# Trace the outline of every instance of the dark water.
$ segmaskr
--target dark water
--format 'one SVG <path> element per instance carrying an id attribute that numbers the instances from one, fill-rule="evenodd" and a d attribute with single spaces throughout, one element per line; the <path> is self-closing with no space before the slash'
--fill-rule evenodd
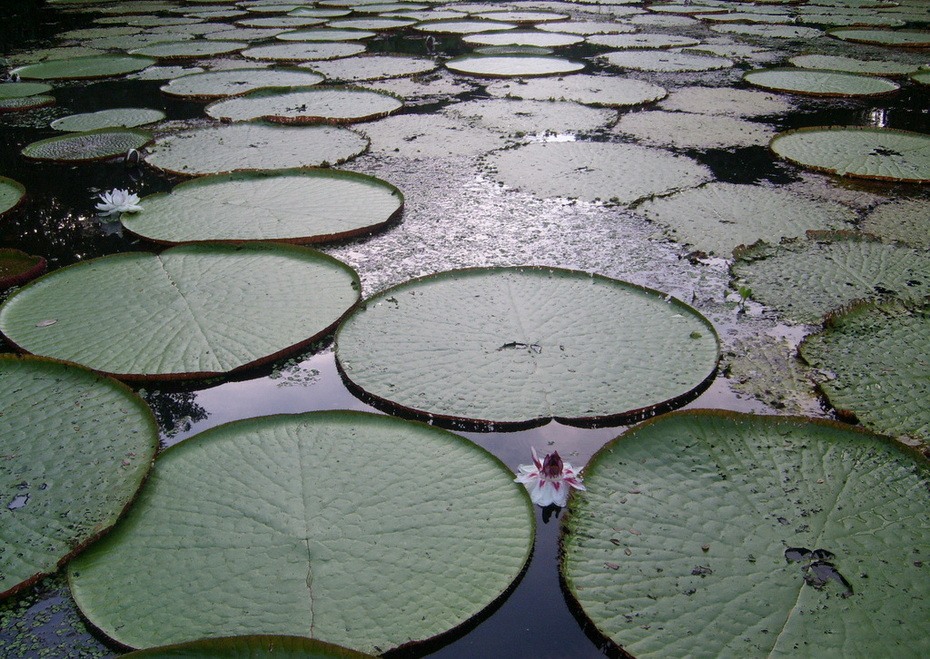
<path id="1" fill-rule="evenodd" d="M 159 92 L 162 81 L 112 80 L 55 84 L 56 109 L 0 116 L 0 173 L 23 183 L 29 196 L 21 206 L 0 220 L 0 245 L 46 256 L 51 270 L 87 258 L 131 250 L 155 250 L 153 246 L 101 226 L 93 217 L 96 193 L 113 188 L 129 188 L 141 196 L 169 189 L 178 181 L 147 168 L 112 162 L 71 166 L 31 163 L 18 154 L 23 145 L 55 134 L 43 118 L 120 106 L 150 107 L 163 110 L 171 120 L 203 117 L 201 104 L 173 99 Z M 433 654 L 444 657 L 504 656 L 513 657 L 593 657 L 619 654 L 573 611 L 559 581 L 558 562 L 559 523 L 555 516 L 536 507 L 538 525 L 534 552 L 525 574 L 511 592 L 468 626 L 402 655 Z M 141 391 L 158 416 L 164 446 L 179 442 L 211 426 L 248 416 L 325 409 L 373 409 L 347 391 L 336 369 L 331 347 L 324 342 L 315 352 L 237 377 L 234 381 L 153 386 Z M 807 101 L 789 115 L 771 119 L 778 129 L 821 124 L 871 124 L 879 117 L 884 126 L 928 131 L 927 98 L 924 90 L 911 88 L 886 101 Z M 623 432 L 623 427 L 587 429 L 569 427 L 553 422 L 537 428 L 512 432 L 462 432 L 465 436 L 495 454 L 513 469 L 529 460 L 531 446 L 543 451 L 555 450 L 578 467 L 607 441 Z M 58 31 L 91 25 L 89 15 L 54 12 L 33 1 L 16 0 L 0 7 L 0 54 L 47 45 Z M 56 615 L 36 633 L 48 648 L 59 647 L 64 629 L 67 642 L 106 653 L 117 651 L 89 635 L 62 591 L 41 583 L 34 594 L 17 598 L 11 608 L 33 606 L 26 618 L 41 619 L 44 611 L 54 606 Z M 720 180 L 743 183 L 763 180 L 781 184 L 793 180 L 793 173 L 762 147 L 712 151 L 689 153 L 712 168 Z M 736 396 L 722 377 L 688 406 L 763 412 L 772 411 L 763 404 Z M 368 50 L 412 54 L 426 54 L 422 36 L 404 32 L 371 42 Z M 34 652 L 10 643 L 17 633 L 12 623 L 0 630 L 0 648 L 7 647 L 8 656 L 34 656 Z M 438 45 L 447 55 L 469 51 L 456 38 L 443 38 Z M 567 50 L 568 57 L 583 57 L 595 52 L 590 46 Z M 660 83 L 682 75 L 639 76 Z M 423 106 L 417 112 L 434 111 L 436 106 Z"/>

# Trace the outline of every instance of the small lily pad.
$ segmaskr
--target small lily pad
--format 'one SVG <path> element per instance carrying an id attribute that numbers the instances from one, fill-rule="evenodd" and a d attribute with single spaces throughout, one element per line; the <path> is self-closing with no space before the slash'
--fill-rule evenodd
<path id="1" fill-rule="evenodd" d="M 106 128 L 130 128 L 153 123 L 163 120 L 166 116 L 163 111 L 144 108 L 115 108 L 94 112 L 71 115 L 57 119 L 51 122 L 51 127 L 57 130 L 69 132 L 77 132 L 88 131 Z"/>
<path id="2" fill-rule="evenodd" d="M 0 176 L 0 216 L 18 205 L 25 195 L 26 191 L 23 185 L 12 179 Z"/>
<path id="3" fill-rule="evenodd" d="M 890 80 L 879 77 L 827 70 L 788 68 L 754 70 L 743 75 L 745 81 L 753 85 L 771 90 L 818 96 L 871 96 L 891 93 L 899 89 L 900 85 Z"/>
<path id="4" fill-rule="evenodd" d="M 14 73 L 25 79 L 88 79 L 115 76 L 142 70 L 156 63 L 154 59 L 138 55 L 102 54 L 58 60 L 51 60 L 27 65 L 13 70 Z"/>
<path id="5" fill-rule="evenodd" d="M 834 127 L 815 127 L 791 130 L 779 134 L 770 143 L 771 149 L 778 155 L 805 167 L 851 177 L 919 183 L 930 182 L 930 135 L 908 131 L 854 126 L 838 126 Z"/>
<path id="6" fill-rule="evenodd" d="M 169 95 L 202 99 L 209 99 L 240 95 L 261 88 L 304 87 L 311 86 L 323 81 L 324 77 L 312 71 L 298 68 L 237 68 L 197 73 L 176 78 L 160 88 L 163 92 Z"/>
<path id="7" fill-rule="evenodd" d="M 201 377 L 222 374 L 264 363 L 308 343 L 330 331 L 360 295 L 356 273 L 345 264 L 310 249 L 279 245 L 229 247 L 216 245 L 174 247 L 158 255 L 137 252 L 101 257 L 56 270 L 18 290 L 0 308 L 0 330 L 15 345 L 31 353 L 76 362 L 98 371 L 134 379 L 163 379 Z M 58 322 L 47 327 L 37 325 L 50 317 Z"/>
<path id="8" fill-rule="evenodd" d="M 917 301 L 930 294 L 930 255 L 920 250 L 884 243 L 869 237 L 855 234 L 811 233 L 808 239 L 773 247 L 762 245 L 752 247 L 739 254 L 732 268 L 734 275 L 744 281 L 753 290 L 753 298 L 778 310 L 795 320 L 810 323 L 818 322 L 828 313 L 858 300 L 894 296 L 902 300 Z"/>
<path id="9" fill-rule="evenodd" d="M 926 548 L 930 545 L 930 530 L 924 520 L 930 501 L 930 466 L 925 458 L 879 436 L 838 424 L 800 418 L 757 416 L 707 410 L 667 414 L 636 427 L 599 450 L 584 470 L 586 492 L 575 492 L 563 524 L 562 572 L 568 591 L 597 629 L 626 652 L 638 656 L 681 656 L 693 653 L 710 656 L 772 656 L 797 654 L 800 648 L 817 648 L 818 654 L 842 656 L 852 648 L 866 655 L 887 653 L 890 647 L 920 656 L 930 650 L 930 583 L 923 575 Z"/>
<path id="10" fill-rule="evenodd" d="M 151 147 L 145 163 L 171 173 L 186 175 L 217 174 L 242 170 L 262 170 L 320 166 L 324 164 L 335 165 L 352 158 L 365 151 L 369 141 L 359 134 L 345 128 L 326 126 L 291 126 L 246 122 L 235 124 L 193 129 L 157 139 Z"/>
<path id="11" fill-rule="evenodd" d="M 807 337 L 799 347 L 800 354 L 810 365 L 829 375 L 821 379 L 819 386 L 832 406 L 844 417 L 853 417 L 872 430 L 891 435 L 912 437 L 930 445 L 930 379 L 927 366 L 930 361 L 930 309 L 927 305 L 910 307 L 898 302 L 857 305 L 844 312 L 831 316 L 821 332 Z"/>
<path id="12" fill-rule="evenodd" d="M 526 56 L 504 56 L 466 55 L 461 57 L 451 59 L 445 63 L 446 67 L 456 72 L 485 77 L 521 77 L 561 75 L 584 70 L 584 63 L 556 57 Z"/>
<path id="13" fill-rule="evenodd" d="M 31 159 L 61 162 L 74 162 L 102 160 L 125 154 L 129 149 L 138 149 L 152 140 L 152 134 L 143 130 L 119 128 L 107 128 L 98 130 L 74 133 L 53 137 L 28 144 L 21 150 L 24 156 Z"/>
<path id="14" fill-rule="evenodd" d="M 367 397 L 392 407 L 432 418 L 516 427 L 535 425 L 553 419 L 575 424 L 616 421 L 650 413 L 688 397 L 712 379 L 718 357 L 717 336 L 711 324 L 691 308 L 669 296 L 628 283 L 588 273 L 539 267 L 454 270 L 400 284 L 370 298 L 342 323 L 336 337 L 336 357 L 344 377 Z"/>
<path id="15" fill-rule="evenodd" d="M 209 116 L 223 120 L 242 121 L 261 119 L 282 123 L 347 123 L 372 120 L 392 114 L 403 107 L 403 102 L 389 94 L 361 88 L 341 87 L 312 87 L 308 89 L 283 90 L 275 88 L 255 90 L 246 94 L 218 101 L 208 106 L 205 111 Z"/>
<path id="16" fill-rule="evenodd" d="M 381 180 L 360 174 L 327 169 L 323 170 L 280 170 L 264 173 L 245 173 L 200 177 L 176 186 L 171 192 L 152 195 L 141 200 L 142 212 L 121 217 L 124 226 L 133 233 L 161 243 L 180 243 L 219 240 L 225 241 L 268 240 L 298 242 L 318 242 L 346 238 L 372 232 L 385 225 L 400 213 L 403 203 L 400 191 Z"/>
<path id="17" fill-rule="evenodd" d="M 8 248 L 0 248 L 0 290 L 20 285 L 42 274 L 46 270 L 47 264 L 45 257 L 31 255 L 18 249 Z"/>
<path id="18" fill-rule="evenodd" d="M 0 354 L 0 450 L 4 466 L 0 484 L 0 522 L 0 597 L 9 596 L 55 570 L 114 524 L 135 494 L 150 467 L 157 446 L 158 428 L 146 403 L 126 386 L 77 366 L 31 357 L 19 357 Z"/>
<path id="19" fill-rule="evenodd" d="M 68 567 L 73 598 L 92 625 L 122 645 L 139 648 L 203 638 L 259 633 L 305 636 L 368 652 L 381 652 L 443 633 L 470 620 L 503 594 L 519 575 L 530 555 L 534 534 L 533 512 L 524 489 L 514 485 L 512 472 L 489 453 L 465 439 L 439 429 L 382 415 L 340 411 L 254 418 L 214 428 L 162 452 L 133 509 L 113 532 Z M 388 471 L 413 487 L 389 486 Z M 420 594 L 430 593 L 427 607 Z"/>

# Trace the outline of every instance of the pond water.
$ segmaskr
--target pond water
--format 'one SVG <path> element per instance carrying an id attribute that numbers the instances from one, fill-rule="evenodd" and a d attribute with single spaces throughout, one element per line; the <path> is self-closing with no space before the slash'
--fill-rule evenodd
<path id="1" fill-rule="evenodd" d="M 811 327 L 792 323 L 751 299 L 743 307 L 730 284 L 729 258 L 698 253 L 671 240 L 668 233 L 629 208 L 533 195 L 501 186 L 488 164 L 486 144 L 571 141 L 577 137 L 570 129 L 534 134 L 490 131 L 482 120 L 449 113 L 451 105 L 496 97 L 488 92 L 508 83 L 439 70 L 423 77 L 370 85 L 407 96 L 405 110 L 380 125 L 397 127 L 396 143 L 386 141 L 342 168 L 378 176 L 401 189 L 406 197 L 404 216 L 383 233 L 320 248 L 358 269 L 366 296 L 410 278 L 451 268 L 490 265 L 540 264 L 597 272 L 669 293 L 696 307 L 715 324 L 722 343 L 721 369 L 715 381 L 687 407 L 832 416 L 816 397 L 803 366 L 794 360 L 794 348 Z M 165 95 L 159 89 L 166 81 L 125 78 L 54 83 L 55 107 L 0 115 L 0 174 L 23 183 L 29 196 L 19 208 L 0 219 L 0 245 L 47 257 L 50 270 L 100 255 L 156 248 L 93 216 L 96 193 L 124 187 L 141 196 L 168 190 L 183 179 L 119 161 L 73 165 L 35 163 L 21 158 L 22 146 L 55 134 L 48 122 L 64 115 L 116 107 L 141 107 L 161 109 L 172 123 L 202 122 L 204 104 Z M 488 656 L 582 657 L 618 654 L 569 604 L 558 577 L 559 519 L 536 506 L 537 532 L 532 560 L 513 590 L 469 625 L 402 655 L 455 657 Z M 173 445 L 221 423 L 259 415 L 333 409 L 376 410 L 349 392 L 337 371 L 331 340 L 325 340 L 302 354 L 225 381 L 146 385 L 139 390 L 157 414 L 163 446 Z M 880 202 L 902 198 L 927 199 L 921 186 L 842 180 L 809 172 L 777 158 L 763 144 L 732 146 L 688 146 L 677 150 L 709 168 L 717 182 L 774 184 L 847 206 L 859 216 Z M 59 574 L 5 604 L 0 614 L 0 654 L 11 656 L 106 656 L 120 653 L 83 626 Z M 877 98 L 823 98 L 786 95 L 790 109 L 748 119 L 773 131 L 816 125 L 873 125 L 924 132 L 930 130 L 926 87 L 904 79 L 899 93 Z M 742 72 L 811 51 L 813 44 L 804 40 L 723 36 L 697 21 L 671 26 L 640 12 L 639 31 L 689 36 L 706 43 L 754 46 L 760 52 L 724 70 L 701 72 L 624 71 L 622 75 L 676 90 L 694 86 L 751 89 L 739 79 Z M 551 422 L 536 428 L 510 432 L 464 430 L 460 433 L 494 454 L 512 469 L 530 461 L 530 449 L 558 452 L 577 467 L 627 427 L 578 428 Z M 19 2 L 17 9 L 0 9 L 0 47 L 12 66 L 31 50 L 60 45 L 58 33 L 95 25 L 92 11 L 64 11 L 35 2 Z M 382 32 L 366 43 L 369 52 L 430 56 L 442 61 L 472 52 L 457 34 L 434 37 L 410 28 Z M 926 53 L 853 45 L 823 37 L 816 40 L 817 52 L 926 64 Z M 611 49 L 582 44 L 557 49 L 557 56 L 585 63 L 585 73 L 621 74 L 595 55 Z M 579 21 L 628 21 L 622 12 L 593 4 L 553 3 Z M 434 120 L 455 122 L 456 129 L 435 144 L 422 127 Z M 637 141 L 613 130 L 614 119 L 585 136 L 596 141 Z M 210 68 L 249 64 L 243 58 L 230 56 L 199 62 Z M 653 105 L 609 111 L 619 117 Z"/>

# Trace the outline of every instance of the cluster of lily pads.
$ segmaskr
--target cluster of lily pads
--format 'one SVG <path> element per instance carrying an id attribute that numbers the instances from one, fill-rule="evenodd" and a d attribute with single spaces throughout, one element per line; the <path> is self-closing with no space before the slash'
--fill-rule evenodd
<path id="1" fill-rule="evenodd" d="M 62 133 L 24 146 L 27 161 L 75 164 L 143 155 L 144 166 L 164 176 L 187 177 L 170 191 L 141 198 L 117 187 L 97 206 L 154 249 L 108 255 L 43 273 L 45 261 L 13 250 L 0 255 L 0 286 L 16 286 L 0 307 L 0 332 L 21 354 L 0 355 L 0 521 L 0 596 L 9 597 L 64 567 L 73 597 L 88 623 L 124 648 L 151 648 L 199 641 L 202 652 L 316 651 L 331 657 L 383 652 L 442 635 L 467 623 L 514 587 L 532 553 L 535 523 L 532 502 L 509 468 L 491 453 L 439 426 L 510 430 L 555 422 L 586 427 L 641 422 L 594 455 L 562 521 L 562 578 L 571 597 L 604 637 L 633 655 L 835 653 L 871 647 L 918 655 L 930 652 L 930 593 L 924 579 L 930 470 L 925 458 L 883 435 L 930 441 L 930 259 L 927 236 L 930 135 L 878 125 L 808 126 L 778 132 L 774 120 L 808 97 L 824 104 L 899 94 L 928 84 L 914 49 L 930 47 L 927 9 L 917 2 L 821 0 L 802 3 L 604 1 L 511 3 L 241 0 L 237 2 L 51 0 L 57 10 L 91 14 L 93 25 L 62 34 L 62 45 L 12 69 L 17 80 L 0 84 L 0 112 L 27 112 L 55 104 L 55 84 L 120 76 L 162 80 L 164 95 L 204 104 L 203 119 L 178 128 L 158 109 L 117 108 L 57 117 L 49 127 Z M 703 263 L 724 258 L 741 293 L 740 315 L 750 296 L 781 320 L 806 327 L 798 355 L 822 374 L 821 390 L 839 417 L 871 430 L 811 418 L 670 410 L 696 398 L 715 379 L 723 341 L 706 315 L 666 292 L 596 272 L 523 262 L 432 271 L 365 290 L 366 262 L 337 257 L 367 247 L 400 226 L 406 197 L 390 182 L 342 167 L 366 154 L 388 165 L 463 157 L 480 160 L 481 174 L 509 195 L 619 210 L 658 225 Z M 332 336 L 339 372 L 351 392 L 389 414 L 331 411 L 249 418 L 211 429 L 157 454 L 158 427 L 149 407 L 128 384 L 248 374 Z M 858 212 L 844 202 L 771 185 L 720 181 L 703 155 L 769 147 L 785 167 L 830 173 L 826 186 L 899 183 L 904 199 Z M 412 33 L 426 55 L 383 55 L 373 44 Z M 0 176 L 0 215 L 16 211 L 27 190 Z M 848 41 L 886 49 L 887 61 L 836 55 Z M 534 479 L 561 479 L 556 459 L 535 457 Z M 475 99 L 451 103 L 457 84 L 483 90 Z M 440 112 L 411 111 L 438 101 Z"/>

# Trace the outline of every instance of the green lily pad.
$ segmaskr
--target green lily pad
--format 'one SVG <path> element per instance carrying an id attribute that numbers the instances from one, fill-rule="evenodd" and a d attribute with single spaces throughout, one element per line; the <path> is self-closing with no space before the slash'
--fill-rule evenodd
<path id="1" fill-rule="evenodd" d="M 552 49 L 533 46 L 513 45 L 505 45 L 501 46 L 486 46 L 476 47 L 472 50 L 475 54 L 484 55 L 503 56 L 524 55 L 545 56 L 552 55 L 554 51 Z"/>
<path id="2" fill-rule="evenodd" d="M 253 59 L 297 62 L 315 60 L 326 60 L 357 55 L 365 51 L 365 46 L 361 44 L 348 42 L 296 42 L 253 47 L 242 51 L 242 56 Z"/>
<path id="3" fill-rule="evenodd" d="M 494 11 L 477 12 L 472 15 L 476 18 L 516 23 L 521 25 L 543 23 L 557 21 L 562 21 L 568 18 L 567 14 L 545 11 L 492 10 Z"/>
<path id="4" fill-rule="evenodd" d="M 166 379 L 217 375 L 262 364 L 328 333 L 360 297 L 357 273 L 343 263 L 309 249 L 282 245 L 250 246 L 192 245 L 172 248 L 158 255 L 138 252 L 101 257 L 56 270 L 15 292 L 0 308 L 0 330 L 14 344 L 31 353 L 76 362 L 98 371 L 133 379 Z"/>
<path id="5" fill-rule="evenodd" d="M 670 228 L 676 240 L 690 245 L 695 249 L 727 257 L 740 245 L 750 245 L 760 240 L 776 245 L 782 238 L 804 236 L 807 230 L 831 230 L 847 228 L 856 220 L 856 215 L 851 209 L 838 203 L 810 199 L 780 188 L 714 182 L 702 187 L 647 201 L 637 207 L 637 211 Z"/>
<path id="6" fill-rule="evenodd" d="M 4 99 L 0 99 L 0 113 L 7 112 L 13 112 L 29 110 L 53 105 L 57 102 L 54 96 L 41 94 L 24 97 L 19 97 Z"/>
<path id="7" fill-rule="evenodd" d="M 930 85 L 930 71 L 921 70 L 911 74 L 910 78 L 914 81 L 920 84 L 926 85 Z"/>
<path id="8" fill-rule="evenodd" d="M 88 79 L 115 76 L 142 70 L 156 63 L 154 59 L 138 55 L 101 54 L 57 60 L 51 60 L 28 65 L 14 69 L 14 73 L 25 79 Z"/>
<path id="9" fill-rule="evenodd" d="M 51 127 L 57 130 L 71 132 L 78 132 L 117 127 L 128 128 L 154 123 L 162 120 L 166 117 L 165 113 L 159 110 L 144 108 L 115 108 L 94 112 L 71 115 L 57 119 L 51 122 Z"/>
<path id="10" fill-rule="evenodd" d="M 424 158 L 450 158 L 482 155 L 501 146 L 503 136 L 480 127 L 464 127 L 461 120 L 453 119 L 441 114 L 417 114 L 396 115 L 358 126 L 371 140 L 370 152 L 383 157 Z"/>
<path id="11" fill-rule="evenodd" d="M 609 64 L 620 68 L 647 71 L 676 72 L 694 72 L 728 68 L 733 66 L 734 62 L 727 58 L 689 54 L 656 50 L 625 50 L 608 53 L 602 56 Z"/>
<path id="12" fill-rule="evenodd" d="M 456 34 L 463 35 L 497 31 L 512 30 L 518 28 L 517 24 L 500 21 L 460 19 L 456 20 L 426 21 L 416 25 L 415 29 L 422 32 L 438 34 Z"/>
<path id="13" fill-rule="evenodd" d="M 584 41 L 583 37 L 576 35 L 534 31 L 508 31 L 480 33 L 463 37 L 463 42 L 472 45 L 488 45 L 492 46 L 507 45 L 515 45 L 553 48 L 574 45 Z"/>
<path id="14" fill-rule="evenodd" d="M 326 164 L 335 165 L 357 156 L 367 148 L 368 140 L 359 134 L 345 128 L 327 126 L 291 126 L 257 123 L 239 123 L 214 127 L 194 129 L 157 139 L 151 147 L 145 163 L 167 172 L 188 175 L 214 174 L 245 170 L 260 170 L 318 166 Z"/>
<path id="15" fill-rule="evenodd" d="M 784 114 L 793 109 L 793 104 L 782 96 L 757 90 L 704 87 L 684 87 L 674 90 L 658 104 L 665 110 L 743 117 L 776 116 Z"/>
<path id="16" fill-rule="evenodd" d="M 709 28 L 715 32 L 725 34 L 733 34 L 751 37 L 802 40 L 811 40 L 824 35 L 824 31 L 811 27 L 788 25 L 761 25 L 728 24 L 724 25 L 713 25 Z"/>
<path id="17" fill-rule="evenodd" d="M 819 387 L 840 416 L 854 418 L 870 429 L 886 434 L 913 437 L 930 445 L 930 376 L 927 366 L 930 361 L 930 308 L 926 305 L 910 308 L 898 302 L 857 305 L 846 311 L 830 317 L 823 331 L 805 338 L 798 350 L 807 363 L 827 374 L 819 383 Z"/>
<path id="18" fill-rule="evenodd" d="M 325 22 L 325 19 L 319 17 L 305 16 L 277 16 L 273 17 L 268 17 L 252 18 L 236 21 L 237 24 L 245 27 L 256 28 L 281 28 L 290 29 L 314 26 Z"/>
<path id="19" fill-rule="evenodd" d="M 881 205 L 872 210 L 864 219 L 861 225 L 863 231 L 876 235 L 886 240 L 900 242 L 930 250 L 930 225 L 927 220 L 930 216 L 930 200 L 917 198 L 912 199 L 901 199 Z"/>
<path id="20" fill-rule="evenodd" d="M 254 635 L 200 640 L 132 652 L 125 655 L 128 659 L 211 659 L 218 657 L 241 657 L 251 659 L 372 659 L 374 655 L 359 652 L 340 646 L 305 637 Z"/>
<path id="21" fill-rule="evenodd" d="M 921 47 L 930 47 L 930 31 L 901 30 L 863 29 L 835 29 L 828 32 L 831 36 L 847 41 L 888 46 L 899 46 L 916 48 Z"/>
<path id="22" fill-rule="evenodd" d="M 546 132 L 565 133 L 589 132 L 604 128 L 615 120 L 616 112 L 610 109 L 590 107 L 575 103 L 564 102 L 500 99 L 476 99 L 446 106 L 442 113 L 474 121 L 485 127 L 510 134 L 517 133 L 533 134 Z"/>
<path id="23" fill-rule="evenodd" d="M 494 95 L 533 100 L 554 100 L 573 101 L 588 105 L 614 107 L 623 107 L 644 104 L 664 98 L 668 93 L 666 89 L 660 86 L 640 80 L 615 76 L 601 76 L 577 74 L 561 79 L 536 79 L 516 84 L 509 82 L 494 82 L 488 85 L 487 90 Z"/>
<path id="24" fill-rule="evenodd" d="M 775 131 L 764 124 L 732 117 L 698 114 L 687 112 L 669 112 L 661 110 L 654 110 L 624 114 L 620 119 L 612 131 L 630 135 L 647 144 L 676 148 L 693 149 L 729 148 L 767 145 Z"/>
<path id="25" fill-rule="evenodd" d="M 283 29 L 261 28 L 250 28 L 239 27 L 210 33 L 203 36 L 203 38 L 209 40 L 233 41 L 250 43 L 263 41 L 274 38 L 283 32 Z"/>
<path id="26" fill-rule="evenodd" d="M 23 284 L 45 272 L 47 264 L 45 257 L 31 255 L 15 248 L 0 248 L 0 290 Z"/>
<path id="27" fill-rule="evenodd" d="M 569 142 L 534 143 L 498 152 L 487 160 L 496 170 L 495 178 L 507 185 L 545 198 L 556 197 L 576 198 L 588 201 L 608 201 L 624 204 L 631 204 L 644 198 L 696 186 L 713 178 L 709 170 L 689 157 L 677 155 L 658 149 L 629 144 L 575 141 Z"/>
<path id="28" fill-rule="evenodd" d="M 638 426 L 601 449 L 584 469 L 586 492 L 575 492 L 564 524 L 562 572 L 568 589 L 598 631 L 635 656 L 774 656 L 803 654 L 815 648 L 818 656 L 845 656 L 853 648 L 864 655 L 895 653 L 925 655 L 930 649 L 930 582 L 922 574 L 930 535 L 925 519 L 930 500 L 930 468 L 926 459 L 876 435 L 837 424 L 789 417 L 765 417 L 713 411 L 668 414 Z"/>
<path id="29" fill-rule="evenodd" d="M 44 94 L 52 89 L 52 86 L 46 83 L 26 82 L 9 82 L 0 84 L 0 100 L 16 99 Z"/>
<path id="30" fill-rule="evenodd" d="M 7 597 L 55 570 L 110 528 L 131 501 L 150 467 L 157 446 L 158 430 L 153 417 L 145 403 L 124 385 L 76 366 L 32 357 L 0 356 L 0 454 L 4 457 L 0 488 L 3 498 L 0 513 L 0 597 Z"/>
<path id="31" fill-rule="evenodd" d="M 867 96 L 888 94 L 898 90 L 901 86 L 890 80 L 880 77 L 826 70 L 789 68 L 777 68 L 749 71 L 742 78 L 750 84 L 767 89 L 816 96 Z"/>
<path id="32" fill-rule="evenodd" d="M 21 150 L 24 156 L 31 159 L 61 162 L 74 162 L 102 160 L 125 154 L 131 149 L 138 149 L 152 140 L 152 134 L 143 130 L 119 128 L 107 128 L 98 130 L 67 134 L 42 140 L 27 145 Z"/>
<path id="33" fill-rule="evenodd" d="M 263 68 L 238 68 L 191 74 L 171 80 L 160 89 L 168 95 L 201 99 L 209 99 L 240 95 L 261 88 L 304 87 L 311 86 L 323 81 L 324 77 L 312 71 L 296 68 L 267 69 Z"/>
<path id="34" fill-rule="evenodd" d="M 338 19 L 327 22 L 327 26 L 338 29 L 351 29 L 356 30 L 381 32 L 379 31 L 397 30 L 414 25 L 417 21 L 409 19 L 381 17 L 379 18 Z"/>
<path id="35" fill-rule="evenodd" d="M 436 62 L 428 58 L 387 55 L 367 55 L 313 63 L 313 69 L 326 76 L 327 79 L 350 82 L 377 80 L 400 77 L 419 75 L 435 70 L 437 66 Z"/>
<path id="36" fill-rule="evenodd" d="M 930 135 L 908 131 L 854 126 L 837 126 L 833 127 L 815 127 L 791 130 L 779 134 L 770 142 L 770 148 L 778 155 L 803 166 L 844 176 L 872 179 L 923 183 L 930 182 Z"/>
<path id="37" fill-rule="evenodd" d="M 368 652 L 382 652 L 413 641 L 425 640 L 466 622 L 502 595 L 522 571 L 532 549 L 534 521 L 529 499 L 505 465 L 476 445 L 443 430 L 382 415 L 339 411 L 255 418 L 220 426 L 163 451 L 131 512 L 115 530 L 68 567 L 72 594 L 88 621 L 108 636 L 128 647 L 145 647 L 200 638 L 260 633 L 306 636 Z"/>
<path id="38" fill-rule="evenodd" d="M 277 170 L 265 173 L 256 172 L 200 177 L 176 186 L 171 192 L 152 195 L 141 200 L 142 212 L 120 217 L 124 226 L 133 233 L 161 243 L 181 243 L 219 240 L 226 241 L 267 240 L 298 242 L 319 242 L 347 238 L 372 232 L 383 227 L 400 213 L 404 198 L 398 189 L 376 178 L 359 174 L 326 169 L 322 170 Z"/>
<path id="39" fill-rule="evenodd" d="M 689 37 L 657 33 L 636 33 L 632 34 L 620 34 L 594 35 L 587 37 L 586 41 L 595 45 L 618 49 L 662 49 L 697 45 L 701 41 Z"/>
<path id="40" fill-rule="evenodd" d="M 315 42 L 359 41 L 375 37 L 378 33 L 369 31 L 331 28 L 315 28 L 317 29 L 296 30 L 280 33 L 275 36 L 275 39 L 289 42 L 293 41 L 302 42 L 306 41 Z"/>
<path id="41" fill-rule="evenodd" d="M 205 109 L 207 115 L 223 120 L 242 121 L 261 119 L 282 123 L 349 123 L 381 118 L 397 111 L 403 107 L 403 102 L 389 94 L 361 88 L 339 87 L 312 87 L 308 89 L 281 90 L 277 88 L 261 89 L 210 104 Z"/>
<path id="42" fill-rule="evenodd" d="M 773 248 L 765 245 L 755 246 L 739 254 L 732 268 L 734 275 L 746 282 L 753 292 L 753 298 L 778 310 L 798 321 L 812 323 L 820 321 L 824 315 L 860 299 L 877 298 L 892 295 L 904 300 L 917 301 L 930 294 L 930 255 L 919 250 L 882 242 L 855 234 L 830 234 L 812 233 L 808 239 Z"/>
<path id="43" fill-rule="evenodd" d="M 789 61 L 792 65 L 807 69 L 815 69 L 839 71 L 860 74 L 886 76 L 903 76 L 917 70 L 918 66 L 906 64 L 890 60 L 865 60 L 842 56 L 830 55 L 809 54 L 792 57 Z"/>
<path id="44" fill-rule="evenodd" d="M 635 32 L 636 28 L 632 26 L 613 21 L 593 21 L 574 20 L 570 21 L 562 21 L 551 24 L 540 24 L 536 28 L 543 31 L 553 31 L 562 33 L 577 34 L 583 36 L 587 36 L 597 34 L 614 34 Z"/>
<path id="45" fill-rule="evenodd" d="M 717 335 L 709 322 L 684 303 L 650 289 L 588 273 L 539 267 L 457 269 L 404 283 L 373 296 L 343 322 L 336 335 L 336 359 L 347 381 L 366 396 L 389 406 L 433 418 L 510 426 L 531 426 L 553 419 L 568 423 L 585 424 L 633 418 L 685 400 L 713 378 L 718 356 Z"/>
<path id="46" fill-rule="evenodd" d="M 561 75 L 584 70 L 584 63 L 556 57 L 467 55 L 449 60 L 445 63 L 446 67 L 456 72 L 485 77 L 521 77 Z"/>
<path id="47" fill-rule="evenodd" d="M 168 59 L 194 59 L 236 52 L 246 48 L 248 44 L 242 42 L 210 40 L 167 41 L 142 47 L 129 51 L 133 54 L 148 56 L 161 60 Z"/>
<path id="48" fill-rule="evenodd" d="M 23 185 L 12 179 L 0 176 L 0 216 L 18 205 L 25 195 L 27 191 Z"/>

